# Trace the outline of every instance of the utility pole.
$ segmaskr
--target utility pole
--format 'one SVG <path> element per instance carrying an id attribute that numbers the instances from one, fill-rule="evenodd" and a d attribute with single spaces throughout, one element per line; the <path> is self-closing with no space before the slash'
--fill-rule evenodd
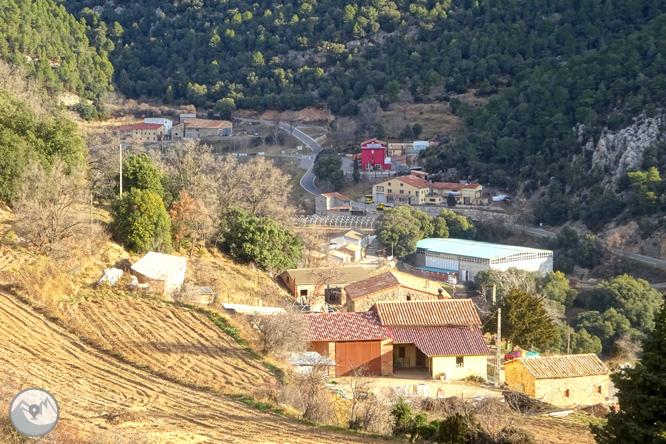
<path id="1" fill-rule="evenodd" d="M 495 380 L 495 387 L 499 386 L 499 380 L 501 376 L 501 308 L 498 308 L 497 317 L 498 315 L 497 322 L 497 334 L 496 355 L 496 359 Z"/>
<path id="2" fill-rule="evenodd" d="M 123 170 L 122 172 L 123 167 L 122 152 L 122 145 L 123 144 L 119 143 L 119 169 L 120 173 L 119 178 L 119 194 L 121 198 L 122 196 L 122 191 L 123 193 L 122 184 L 122 178 Z"/>
<path id="3" fill-rule="evenodd" d="M 92 237 L 93 239 L 93 195 L 91 192 L 90 209 L 90 250 L 91 256 L 93 253 L 93 248 L 92 246 L 93 242 Z"/>

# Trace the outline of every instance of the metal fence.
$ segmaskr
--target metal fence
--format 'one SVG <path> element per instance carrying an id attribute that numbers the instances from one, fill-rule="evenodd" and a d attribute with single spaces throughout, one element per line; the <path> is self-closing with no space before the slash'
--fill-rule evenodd
<path id="1" fill-rule="evenodd" d="M 377 215 L 367 216 L 335 215 L 320 216 L 318 215 L 309 215 L 305 216 L 295 216 L 295 222 L 296 226 L 319 226 L 324 227 L 347 228 L 372 229 L 378 217 Z"/>

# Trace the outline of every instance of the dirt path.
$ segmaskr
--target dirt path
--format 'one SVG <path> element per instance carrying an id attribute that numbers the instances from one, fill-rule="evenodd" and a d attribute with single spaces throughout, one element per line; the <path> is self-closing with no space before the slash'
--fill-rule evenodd
<path id="1" fill-rule="evenodd" d="M 45 388 L 55 395 L 60 405 L 62 421 L 92 433 L 99 429 L 119 429 L 126 432 L 145 437 L 152 443 L 298 443 L 373 442 L 362 438 L 327 431 L 258 411 L 235 401 L 180 386 L 135 369 L 82 344 L 77 337 L 60 328 L 7 294 L 0 293 L 0 372 L 20 380 L 23 388 L 33 386 Z M 117 415 L 112 424 L 100 415 L 110 413 Z"/>

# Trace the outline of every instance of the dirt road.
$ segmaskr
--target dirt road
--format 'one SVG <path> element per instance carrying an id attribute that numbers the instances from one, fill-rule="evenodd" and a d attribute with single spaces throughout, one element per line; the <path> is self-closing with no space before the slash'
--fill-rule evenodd
<path id="1" fill-rule="evenodd" d="M 52 323 L 9 295 L 0 293 L 0 375 L 9 375 L 20 380 L 24 388 L 34 386 L 49 390 L 58 399 L 61 411 L 61 421 L 77 428 L 95 433 L 98 429 L 118 429 L 129 434 L 146 437 L 151 443 L 307 443 L 374 442 L 357 437 L 335 433 L 301 424 L 297 422 L 261 412 L 229 399 L 186 388 L 166 381 L 122 363 L 81 343 L 79 338 Z"/>

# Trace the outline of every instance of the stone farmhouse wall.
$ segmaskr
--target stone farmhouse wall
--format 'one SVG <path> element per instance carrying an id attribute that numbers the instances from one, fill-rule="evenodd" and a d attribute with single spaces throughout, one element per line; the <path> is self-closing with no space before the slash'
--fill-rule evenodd
<path id="1" fill-rule="evenodd" d="M 609 379 L 608 375 L 597 375 L 591 376 L 571 378 L 535 380 L 536 397 L 544 401 L 558 406 L 565 407 L 580 405 L 590 405 L 605 402 L 609 392 Z"/>
<path id="2" fill-rule="evenodd" d="M 408 301 L 408 295 L 411 301 L 438 300 L 438 295 L 428 293 L 400 286 L 400 287 L 389 289 L 385 291 L 372 294 L 368 296 L 354 300 L 348 296 L 346 302 L 347 310 L 351 312 L 355 311 L 359 312 L 364 311 L 368 311 L 374 303 L 378 302 L 393 301 L 391 302 L 402 301 Z M 437 287 L 432 289 L 436 291 Z"/>
<path id="3" fill-rule="evenodd" d="M 505 380 L 510 390 L 518 391 L 551 404 L 562 407 L 568 407 L 578 405 L 590 405 L 605 402 L 609 394 L 609 375 L 599 375 L 569 378 L 541 379 L 535 379 L 518 361 L 505 364 Z"/>

